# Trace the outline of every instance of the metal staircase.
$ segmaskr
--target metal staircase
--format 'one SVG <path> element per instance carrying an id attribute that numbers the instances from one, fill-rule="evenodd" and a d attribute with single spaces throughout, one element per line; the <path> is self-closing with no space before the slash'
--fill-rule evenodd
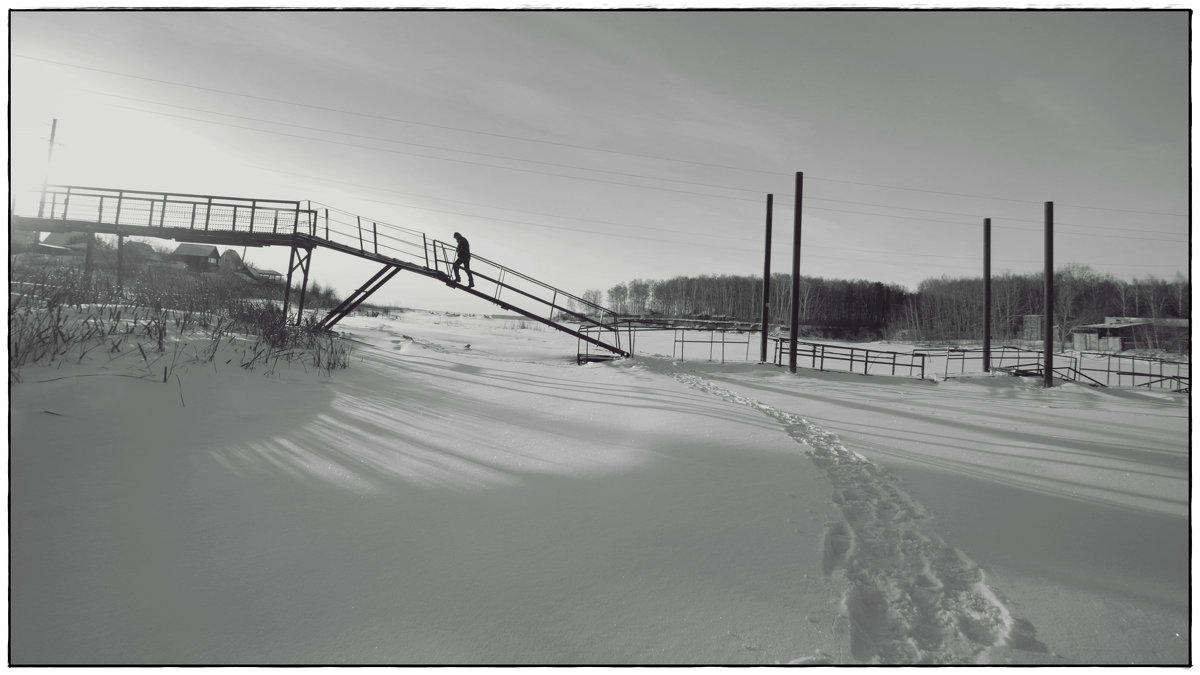
<path id="1" fill-rule="evenodd" d="M 403 270 L 468 293 L 616 355 L 630 356 L 622 346 L 615 312 L 480 256 L 472 255 L 471 266 L 477 285 L 473 288 L 453 283 L 451 276 L 455 247 L 410 229 L 371 220 L 312 202 L 287 201 L 75 186 L 49 186 L 41 192 L 36 215 L 10 213 L 10 224 L 13 231 L 98 233 L 158 238 L 236 246 L 287 246 L 292 248 L 285 294 L 285 313 L 290 304 L 294 273 L 302 272 L 298 312 L 302 312 L 312 250 L 325 248 L 379 263 L 383 267 L 319 322 L 320 327 L 330 329 Z"/>

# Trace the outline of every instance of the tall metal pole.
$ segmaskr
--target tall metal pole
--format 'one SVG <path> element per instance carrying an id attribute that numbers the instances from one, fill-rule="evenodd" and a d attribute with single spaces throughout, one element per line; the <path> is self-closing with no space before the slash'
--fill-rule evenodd
<path id="1" fill-rule="evenodd" d="M 46 211 L 46 190 L 50 183 L 50 161 L 54 156 L 54 135 L 59 129 L 59 118 L 54 118 L 50 123 L 50 148 L 46 152 L 46 173 L 42 178 L 42 198 L 37 200 L 37 217 L 42 217 Z M 34 232 L 34 241 L 35 244 L 42 240 L 42 232 Z M 66 218 L 66 212 L 61 216 Z"/>
<path id="2" fill-rule="evenodd" d="M 794 374 L 797 369 L 797 339 L 799 323 L 799 291 L 800 279 L 799 275 L 801 248 L 801 218 L 803 195 L 803 172 L 796 172 L 795 177 L 795 196 L 793 238 L 793 257 L 791 273 L 791 302 L 789 334 L 790 338 L 789 357 L 789 372 Z"/>
<path id="3" fill-rule="evenodd" d="M 991 322 L 991 280 L 990 271 L 991 241 L 991 218 L 984 218 L 984 238 L 983 265 L 984 287 L 983 356 L 983 372 L 990 372 L 990 358 L 992 329 Z"/>
<path id="4" fill-rule="evenodd" d="M 767 359 L 769 324 L 769 310 L 771 279 L 771 272 L 770 268 L 771 260 L 773 205 L 773 194 L 768 194 L 766 206 L 766 226 L 763 282 L 764 284 L 762 298 L 760 363 L 765 363 Z"/>
<path id="5" fill-rule="evenodd" d="M 1048 388 L 1053 386 L 1053 349 L 1054 327 L 1054 280 L 1053 257 L 1053 202 L 1047 201 L 1044 207 L 1044 220 L 1045 278 L 1044 321 L 1045 325 L 1044 336 L 1044 386 Z"/>
<path id="6" fill-rule="evenodd" d="M 123 288 L 123 268 L 124 264 L 123 247 L 124 235 L 118 235 L 117 242 L 117 288 Z"/>
<path id="7" fill-rule="evenodd" d="M 52 127 L 50 136 L 46 169 L 44 174 L 44 178 L 41 198 L 39 203 L 38 218 L 42 218 L 44 214 L 45 201 L 50 169 L 52 158 L 57 125 L 57 120 L 55 117 L 52 121 Z M 41 234 L 35 231 L 34 235 L 36 240 Z"/>

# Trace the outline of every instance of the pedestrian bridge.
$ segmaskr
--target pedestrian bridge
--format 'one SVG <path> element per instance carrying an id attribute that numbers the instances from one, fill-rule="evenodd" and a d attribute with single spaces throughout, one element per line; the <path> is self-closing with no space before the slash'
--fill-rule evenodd
<path id="1" fill-rule="evenodd" d="M 456 246 L 432 239 L 417 231 L 364 218 L 310 201 L 289 201 L 75 186 L 50 186 L 42 191 L 35 213 L 10 213 L 10 225 L 13 231 L 98 233 L 234 246 L 285 246 L 291 248 L 284 304 L 285 315 L 290 306 L 294 275 L 300 272 L 297 320 L 303 311 L 312 251 L 323 247 L 379 264 L 381 269 L 322 319 L 319 326 L 330 329 L 402 270 L 476 296 L 507 310 L 554 328 L 615 355 L 630 355 L 622 346 L 615 312 L 476 255 L 471 256 L 475 288 L 453 283 L 451 275 Z"/>

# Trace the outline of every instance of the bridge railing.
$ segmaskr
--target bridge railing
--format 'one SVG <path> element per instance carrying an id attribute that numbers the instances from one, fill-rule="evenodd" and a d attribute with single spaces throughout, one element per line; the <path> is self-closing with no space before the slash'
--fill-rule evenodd
<path id="1" fill-rule="evenodd" d="M 42 191 L 37 215 L 41 218 L 110 224 L 130 227 L 173 228 L 217 232 L 240 232 L 262 234 L 310 234 L 315 230 L 316 212 L 302 207 L 302 202 L 132 190 L 56 185 Z"/>
<path id="2" fill-rule="evenodd" d="M 488 290 L 495 300 L 518 306 L 529 300 L 545 305 L 548 319 L 556 321 L 578 321 L 581 325 L 595 326 L 612 330 L 615 337 L 618 317 L 614 311 L 527 276 L 483 257 L 472 255 L 470 263 L 473 276 L 489 282 Z M 430 255 L 433 268 L 453 279 L 453 267 L 456 257 L 456 246 L 437 240 L 430 242 Z M 464 270 L 460 274 L 466 283 L 467 275 Z"/>
<path id="3" fill-rule="evenodd" d="M 320 203 L 309 202 L 316 209 L 317 221 L 313 236 L 363 253 L 397 260 L 422 267 L 433 268 L 426 254 L 428 240 L 425 233 L 349 213 Z"/>

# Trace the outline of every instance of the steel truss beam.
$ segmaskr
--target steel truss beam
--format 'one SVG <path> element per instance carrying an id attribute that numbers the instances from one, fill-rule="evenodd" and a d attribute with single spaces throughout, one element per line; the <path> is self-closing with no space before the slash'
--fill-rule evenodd
<path id="1" fill-rule="evenodd" d="M 343 318 L 351 312 L 398 273 L 403 267 L 389 264 L 386 265 L 369 280 L 329 313 L 316 327 L 329 330 Z"/>
<path id="2" fill-rule="evenodd" d="M 294 241 L 291 249 L 289 265 L 285 288 L 284 309 L 285 321 L 288 314 L 294 272 L 299 268 L 302 272 L 302 283 L 300 291 L 296 321 L 296 325 L 300 324 L 303 313 L 308 276 L 311 263 L 312 247 L 300 247 Z"/>

